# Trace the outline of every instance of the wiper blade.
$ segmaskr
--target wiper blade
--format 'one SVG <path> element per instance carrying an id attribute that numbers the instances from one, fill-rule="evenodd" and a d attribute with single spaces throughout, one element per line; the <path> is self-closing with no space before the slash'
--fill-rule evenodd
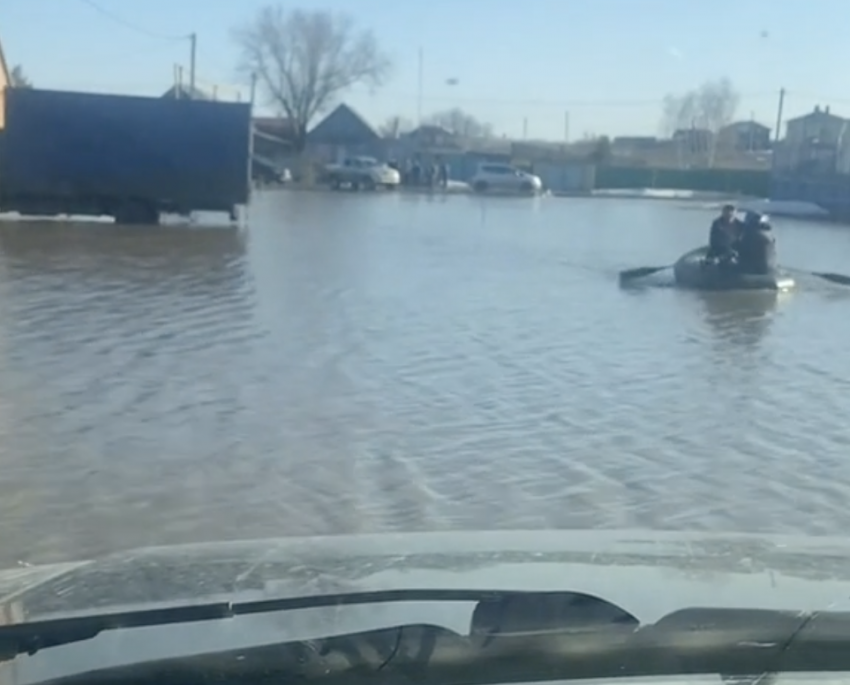
<path id="1" fill-rule="evenodd" d="M 781 672 L 838 672 L 850 670 L 850 614 L 805 614 L 771 611 L 689 609 L 672 614 L 651 625 L 636 628 L 626 625 L 501 634 L 488 640 L 476 635 L 464 636 L 431 625 L 408 625 L 312 640 L 287 642 L 259 647 L 153 661 L 62 678 L 62 685 L 93 685 L 118 682 L 146 685 L 164 682 L 180 682 L 184 685 L 258 679 L 333 685 L 350 685 L 353 679 L 380 678 L 387 682 L 415 682 L 419 685 L 492 685 L 498 683 L 526 683 L 562 680 L 710 674 L 750 676 Z"/>
<path id="2" fill-rule="evenodd" d="M 0 627 L 0 660 L 23 654 L 33 654 L 39 650 L 94 638 L 103 631 L 226 619 L 241 616 L 304 609 L 398 602 L 477 602 L 472 631 L 492 635 L 501 632 L 515 624 L 533 624 L 539 629 L 546 626 L 605 624 L 638 625 L 638 619 L 616 606 L 594 596 L 572 592 L 519 592 L 491 590 L 406 589 L 326 594 L 299 597 L 239 602 L 220 602 L 99 614 L 88 616 L 50 619 Z"/>
<path id="3" fill-rule="evenodd" d="M 572 629 L 496 636 L 486 645 L 474 637 L 457 636 L 448 631 L 431 628 L 432 637 L 424 642 L 420 636 L 410 635 L 405 645 L 404 635 L 411 631 L 407 627 L 398 631 L 392 657 L 379 664 L 373 656 L 371 665 L 392 683 L 405 674 L 416 673 L 418 685 L 491 685 L 495 683 L 527 683 L 559 680 L 690 675 L 756 675 L 786 672 L 837 672 L 850 670 L 850 613 L 811 613 L 726 609 L 689 609 L 672 613 L 655 623 L 634 629 L 626 625 L 592 629 Z M 304 661 L 304 645 L 290 654 L 299 654 L 301 664 L 283 661 L 278 664 L 280 672 L 329 685 L 349 683 L 353 675 L 363 673 L 363 656 L 375 652 L 362 644 L 376 645 L 376 636 L 363 633 L 358 636 L 341 636 L 322 640 L 310 663 Z M 357 652 L 362 662 L 347 665 L 342 655 Z M 392 634 L 386 631 L 385 643 Z"/>

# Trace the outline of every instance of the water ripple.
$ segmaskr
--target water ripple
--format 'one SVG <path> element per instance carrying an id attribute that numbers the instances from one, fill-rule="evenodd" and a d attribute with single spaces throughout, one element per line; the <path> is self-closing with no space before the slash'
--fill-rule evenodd
<path id="1" fill-rule="evenodd" d="M 602 527 L 840 533 L 850 521 L 844 503 L 850 495 L 850 436 L 841 419 L 850 408 L 845 316 L 850 294 L 814 280 L 789 297 L 703 295 L 662 288 L 620 291 L 613 277 L 618 268 L 669 261 L 703 239 L 709 215 L 657 202 L 540 199 L 496 202 L 466 197 L 447 198 L 272 192 L 252 206 L 250 230 L 169 228 L 133 231 L 102 225 L 0 224 L 0 521 L 4 542 L 0 564 L 74 558 L 142 545 L 228 538 L 397 530 Z M 849 235 L 824 226 L 778 225 L 782 251 L 803 260 L 795 266 L 841 271 L 828 260 L 846 252 Z"/>

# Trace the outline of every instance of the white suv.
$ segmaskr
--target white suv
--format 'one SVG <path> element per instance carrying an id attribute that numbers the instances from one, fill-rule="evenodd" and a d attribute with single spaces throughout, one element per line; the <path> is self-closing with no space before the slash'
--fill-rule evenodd
<path id="1" fill-rule="evenodd" d="M 507 191 L 536 194 L 542 190 L 542 181 L 538 176 L 528 173 L 506 164 L 492 163 L 479 164 L 477 171 L 470 181 L 470 184 L 475 191 L 481 193 L 491 190 Z"/>

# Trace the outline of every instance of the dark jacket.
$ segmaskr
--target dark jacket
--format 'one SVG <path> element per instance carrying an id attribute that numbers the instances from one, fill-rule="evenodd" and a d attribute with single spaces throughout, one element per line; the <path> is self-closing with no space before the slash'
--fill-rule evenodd
<path id="1" fill-rule="evenodd" d="M 711 225 L 709 240 L 709 250 L 707 256 L 720 258 L 727 257 L 735 256 L 735 247 L 741 233 L 741 225 L 739 221 L 735 219 L 730 222 L 726 222 L 721 218 L 717 218 Z"/>
<path id="2" fill-rule="evenodd" d="M 776 268 L 776 254 L 775 239 L 769 226 L 764 225 L 746 226 L 737 244 L 738 258 L 738 266 L 741 272 L 751 274 L 768 274 Z"/>

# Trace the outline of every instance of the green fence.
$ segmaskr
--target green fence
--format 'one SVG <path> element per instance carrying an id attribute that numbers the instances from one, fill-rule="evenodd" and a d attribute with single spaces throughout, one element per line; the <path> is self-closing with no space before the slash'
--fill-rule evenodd
<path id="1" fill-rule="evenodd" d="M 726 169 L 655 169 L 643 167 L 628 167 L 598 166 L 596 172 L 595 189 L 643 189 L 648 188 L 686 190 L 735 194 L 759 197 L 769 197 L 771 176 L 769 171 Z"/>

